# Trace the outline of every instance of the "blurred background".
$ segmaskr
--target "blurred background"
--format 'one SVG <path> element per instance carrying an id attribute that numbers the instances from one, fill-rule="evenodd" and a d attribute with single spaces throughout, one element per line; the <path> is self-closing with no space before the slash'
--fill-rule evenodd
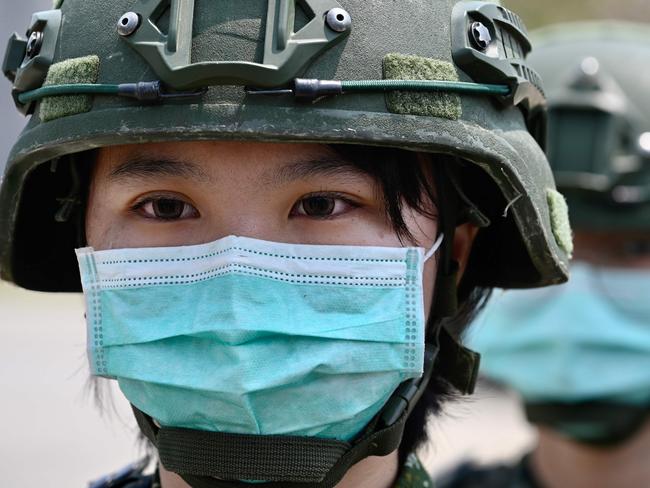
<path id="1" fill-rule="evenodd" d="M 126 403 L 117 392 L 105 396 L 100 410 L 88 385 L 88 370 L 85 358 L 85 335 L 82 297 L 75 295 L 49 295 L 23 291 L 4 283 L 0 283 L 0 416 L 4 423 L 0 443 L 0 486 L 23 487 L 57 486 L 82 487 L 90 480 L 117 469 L 136 459 L 142 452 L 136 439 L 137 430 Z M 514 394 L 483 387 L 477 395 L 449 407 L 445 415 L 431 422 L 432 444 L 421 455 L 430 471 L 440 473 L 464 458 L 484 462 L 515 459 L 534 442 L 534 434 L 524 421 Z M 650 22 L 649 0 L 548 0 L 541 2 L 526 0 L 510 0 L 503 3 L 522 15 L 529 28 L 570 20 L 611 18 Z M 15 30 L 23 34 L 33 11 L 50 9 L 52 0 L 0 0 L 0 49 L 4 52 L 4 43 Z M 0 167 L 4 167 L 10 148 L 26 120 L 14 109 L 10 93 L 10 83 L 2 77 L 0 84 Z"/>
<path id="2" fill-rule="evenodd" d="M 650 8 L 647 0 L 547 0 L 543 1 L 519 0 L 503 0 L 501 3 L 519 14 L 524 20 L 528 28 L 532 29 L 553 23 L 583 20 L 608 19 L 626 20 L 638 22 L 650 22 Z"/>

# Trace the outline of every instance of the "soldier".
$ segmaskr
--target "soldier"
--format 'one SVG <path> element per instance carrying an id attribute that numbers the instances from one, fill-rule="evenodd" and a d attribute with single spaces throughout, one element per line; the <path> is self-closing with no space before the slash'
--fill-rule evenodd
<path id="1" fill-rule="evenodd" d="M 30 290 L 85 292 L 91 374 L 117 380 L 144 434 L 156 448 L 160 461 L 155 475 L 143 475 L 141 465 L 95 483 L 93 487 L 235 487 L 340 488 L 427 487 L 432 483 L 412 453 L 426 439 L 425 418 L 455 391 L 472 392 L 478 357 L 455 340 L 493 287 L 536 287 L 565 282 L 572 245 L 565 201 L 557 191 L 543 150 L 546 105 L 539 79 L 524 61 L 531 47 L 524 26 L 515 14 L 493 3 L 419 0 L 404 3 L 324 0 L 244 2 L 137 0 L 126 1 L 58 0 L 55 10 L 34 14 L 26 40 L 14 34 L 5 57 L 4 72 L 12 79 L 17 106 L 32 117 L 9 157 L 0 195 L 2 277 Z"/>
<path id="2" fill-rule="evenodd" d="M 571 268 L 571 282 L 555 289 L 507 293 L 495 298 L 477 324 L 470 343 L 482 353 L 484 374 L 515 389 L 522 395 L 528 420 L 538 428 L 538 446 L 515 467 L 504 466 L 480 468 L 466 464 L 440 484 L 444 487 L 631 487 L 650 486 L 650 468 L 646 460 L 650 442 L 650 301 L 650 96 L 647 89 L 650 78 L 650 29 L 646 26 L 616 23 L 578 24 L 550 27 L 538 33 L 531 62 L 545 80 L 549 101 L 550 124 L 549 157 L 559 188 L 567 196 L 575 237 L 575 260 Z"/>

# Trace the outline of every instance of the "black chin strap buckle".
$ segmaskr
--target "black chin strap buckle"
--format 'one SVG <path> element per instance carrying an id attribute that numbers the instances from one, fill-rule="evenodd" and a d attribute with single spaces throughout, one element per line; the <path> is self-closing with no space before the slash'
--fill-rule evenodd
<path id="1" fill-rule="evenodd" d="M 421 377 L 405 381 L 400 385 L 389 399 L 382 411 L 380 419 L 380 423 L 384 426 L 390 426 L 394 424 L 401 418 L 404 413 L 408 416 L 422 395 L 432 375 L 433 367 L 438 351 L 437 347 L 427 344 L 425 348 L 424 359 L 424 371 Z"/>
<path id="2" fill-rule="evenodd" d="M 440 373 L 454 388 L 464 395 L 470 395 L 474 393 L 478 377 L 480 362 L 480 354 L 465 347 L 454 338 L 445 327 L 441 327 L 439 338 L 441 349 L 441 365 Z"/>

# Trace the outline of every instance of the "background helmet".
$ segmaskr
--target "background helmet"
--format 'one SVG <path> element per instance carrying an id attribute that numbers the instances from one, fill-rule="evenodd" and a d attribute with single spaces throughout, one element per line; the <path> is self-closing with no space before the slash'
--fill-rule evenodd
<path id="1" fill-rule="evenodd" d="M 558 186 L 569 202 L 572 225 L 577 229 L 606 230 L 650 230 L 650 84 L 650 30 L 649 26 L 618 22 L 594 23 L 578 23 L 553 26 L 534 32 L 536 51 L 528 58 L 531 64 L 543 77 L 549 101 L 549 158 Z"/>
<path id="2" fill-rule="evenodd" d="M 80 289 L 73 248 L 79 245 L 78 226 L 68 215 L 83 195 L 68 161 L 86 159 L 84 151 L 115 144 L 179 140 L 294 141 L 375 145 L 456 156 L 460 186 L 472 185 L 470 167 L 479 168 L 490 184 L 480 185 L 462 199 L 493 223 L 481 231 L 472 258 L 473 280 L 477 286 L 530 287 L 565 281 L 571 242 L 563 199 L 558 195 L 543 151 L 545 104 L 540 80 L 524 59 L 531 48 L 523 22 L 509 10 L 491 3 L 421 0 L 398 4 L 355 0 L 271 0 L 267 2 L 222 1 L 216 10 L 211 1 L 155 0 L 59 0 L 55 10 L 33 14 L 26 39 L 14 34 L 8 46 L 2 71 L 13 81 L 17 108 L 33 116 L 10 154 L 0 192 L 0 264 L 2 277 L 28 289 L 71 292 Z"/>

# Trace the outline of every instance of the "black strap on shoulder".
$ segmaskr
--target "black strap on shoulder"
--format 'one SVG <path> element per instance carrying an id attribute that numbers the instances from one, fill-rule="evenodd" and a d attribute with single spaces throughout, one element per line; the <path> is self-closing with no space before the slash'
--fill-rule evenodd
<path id="1" fill-rule="evenodd" d="M 167 469 L 178 474 L 194 488 L 250 488 L 251 484 L 240 480 L 260 481 L 254 485 L 261 488 L 332 488 L 340 481 L 352 465 L 369 456 L 386 456 L 398 448 L 407 418 L 429 382 L 438 349 L 429 345 L 425 352 L 425 364 L 423 377 L 406 381 L 400 385 L 380 412 L 353 443 L 308 437 L 234 434 L 157 426 L 151 417 L 133 406 L 133 410 L 141 431 L 158 449 L 161 463 Z"/>

